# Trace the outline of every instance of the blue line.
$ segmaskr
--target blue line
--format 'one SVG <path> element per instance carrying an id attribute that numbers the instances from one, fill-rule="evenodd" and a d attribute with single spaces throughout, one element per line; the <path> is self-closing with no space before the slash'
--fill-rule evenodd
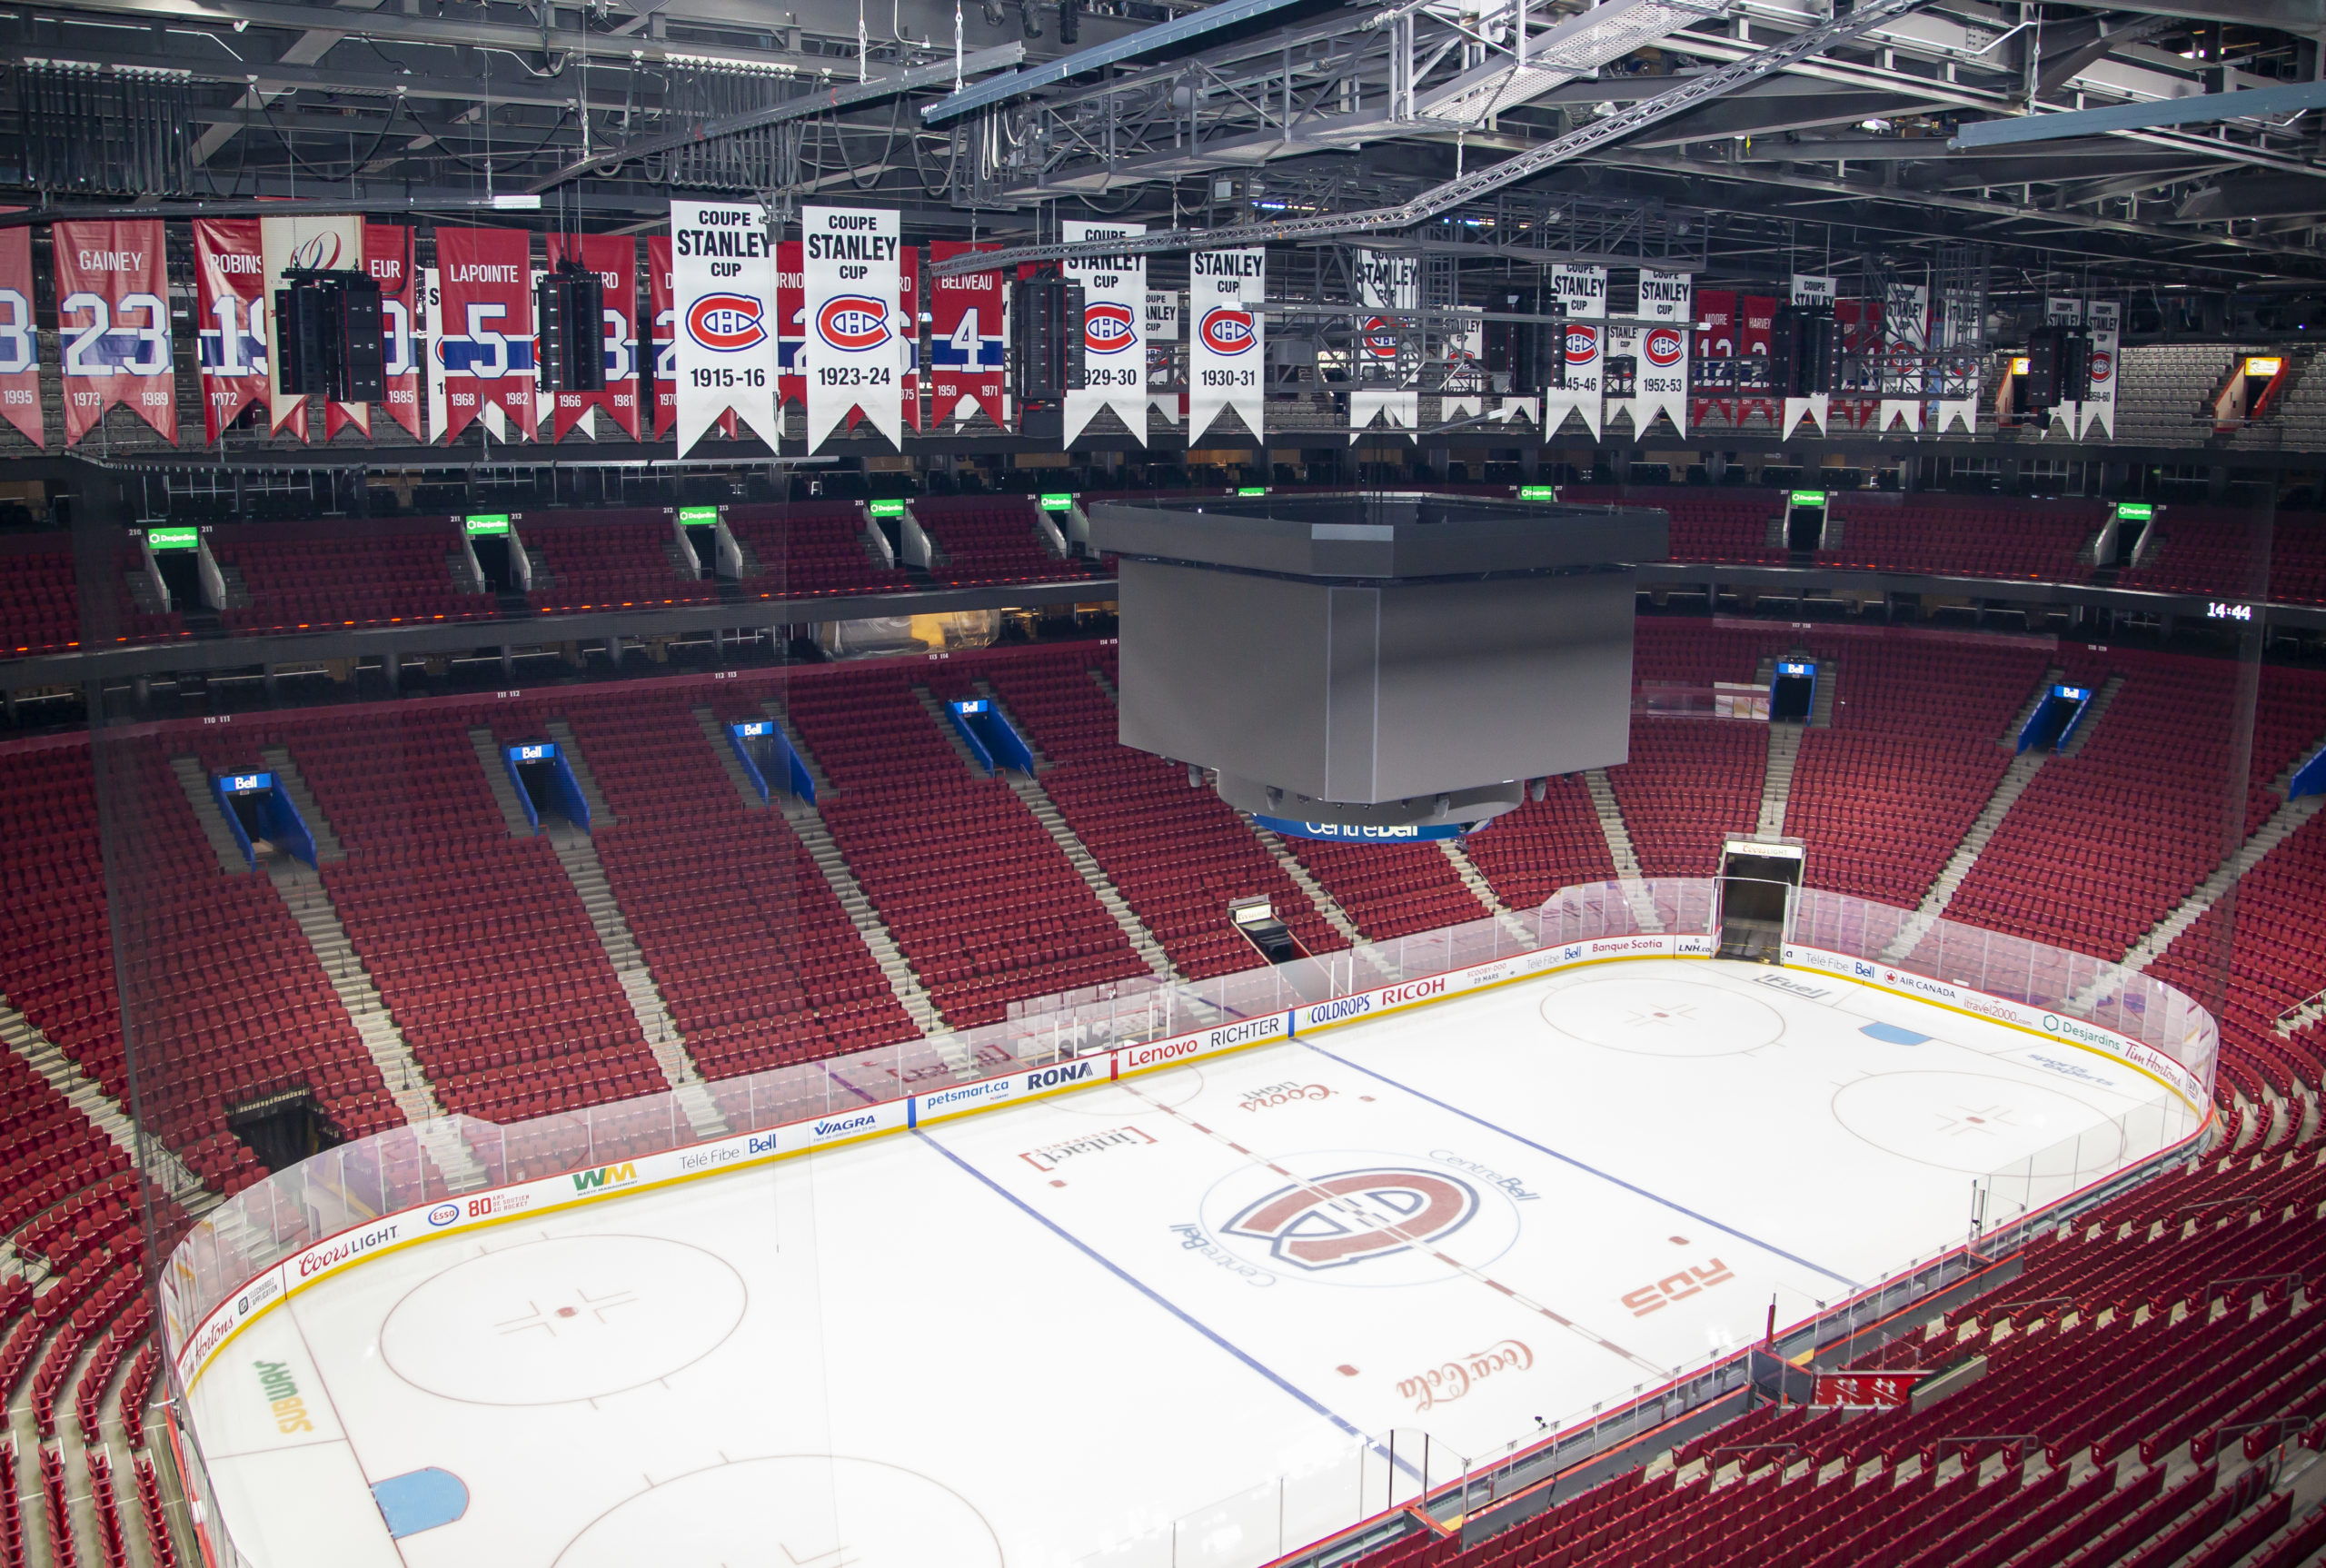
<path id="1" fill-rule="evenodd" d="M 1379 1072 L 1323 1049 L 1307 1039 L 1296 1042 L 1321 1056 L 1366 1075 L 1417 1099 L 1499 1134 L 1521 1145 L 1672 1210 L 1744 1241 L 1763 1250 L 1840 1282 L 1856 1291 L 1859 1283 L 1746 1233 L 1526 1137 L 1476 1114 L 1424 1093 Z"/>
<path id="2" fill-rule="evenodd" d="M 1007 1189 L 937 1140 L 927 1130 L 916 1130 L 914 1136 L 1047 1229 L 1296 1400 L 1352 1436 L 1369 1441 L 1362 1431 L 1233 1344 Z"/>

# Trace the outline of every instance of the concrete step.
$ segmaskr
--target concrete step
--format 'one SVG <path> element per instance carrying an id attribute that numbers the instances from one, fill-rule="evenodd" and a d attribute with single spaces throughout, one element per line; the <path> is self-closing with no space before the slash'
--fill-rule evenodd
<path id="1" fill-rule="evenodd" d="M 592 831 L 615 825 L 618 819 L 596 783 L 583 752 L 568 722 L 562 718 L 551 718 L 544 727 L 558 746 L 573 776 L 591 813 Z"/>
<path id="2" fill-rule="evenodd" d="M 1248 813 L 1238 812 L 1261 843 L 1326 920 L 1354 946 L 1363 948 L 1370 942 L 1347 912 L 1313 876 L 1274 832 L 1260 826 Z"/>
<path id="3" fill-rule="evenodd" d="M 1773 838 L 1783 836 L 1790 792 L 1804 737 L 1804 728 L 1798 723 L 1772 721 L 1768 727 L 1766 763 L 1755 830 L 1761 836 Z"/>
<path id="4" fill-rule="evenodd" d="M 1042 827 L 1155 976 L 1167 980 L 1184 980 L 1158 938 L 1148 929 L 1035 779 L 1010 770 L 1003 775 L 1009 787 Z"/>
<path id="5" fill-rule="evenodd" d="M 2069 758 L 2076 756 L 2088 744 L 2099 727 L 2106 712 L 2126 683 L 2126 677 L 2119 675 L 2107 678 L 2089 702 L 2067 743 L 2056 749 L 2059 756 Z"/>
<path id="6" fill-rule="evenodd" d="M 738 796 L 747 809 L 765 810 L 768 802 L 761 798 L 746 772 L 727 730 L 710 708 L 691 709 L 691 713 Z M 777 788 L 776 782 L 770 780 L 770 789 Z"/>
<path id="7" fill-rule="evenodd" d="M 914 696 L 965 768 L 979 778 L 989 777 L 986 767 L 970 748 L 949 715 L 944 703 L 924 686 L 916 685 L 913 690 Z"/>
<path id="8" fill-rule="evenodd" d="M 803 844 L 880 967 L 895 997 L 926 1036 L 936 1037 L 949 1033 L 949 1027 L 840 855 L 819 810 L 805 801 L 796 801 L 782 813 Z"/>
<path id="9" fill-rule="evenodd" d="M 2051 753 L 2033 749 L 2018 754 L 2006 769 L 1980 814 L 1960 841 L 1913 916 L 1902 925 L 1884 956 L 1892 962 L 1903 961 L 1944 915 L 1945 910 L 2004 820 L 2011 809 L 2048 760 Z"/>
<path id="10" fill-rule="evenodd" d="M 2284 802 L 2219 867 L 2129 950 L 2122 961 L 2128 969 L 2144 969 L 2209 909 L 2273 849 L 2326 807 L 2326 797 L 2310 796 Z"/>
<path id="11" fill-rule="evenodd" d="M 794 726 L 782 704 L 776 698 L 762 701 L 761 710 L 776 722 L 786 737 L 815 787 L 818 799 L 822 799 L 834 792 L 831 782 Z"/>
<path id="12" fill-rule="evenodd" d="M 261 754 L 305 825 L 314 843 L 318 865 L 344 861 L 345 850 L 286 748 L 273 747 L 263 749 Z"/>
<path id="13" fill-rule="evenodd" d="M 1584 773 L 1585 787 L 1627 903 L 1641 930 L 1662 931 L 1661 918 L 1642 883 L 1645 879 L 1611 781 L 1604 769 L 1591 769 Z"/>
<path id="14" fill-rule="evenodd" d="M 1518 915 L 1503 903 L 1488 880 L 1467 854 L 1465 847 L 1456 840 L 1438 840 L 1439 847 L 1464 883 L 1485 908 L 1493 914 L 1506 931 L 1522 943 L 1532 943 L 1536 934 Z"/>
<path id="15" fill-rule="evenodd" d="M 208 1187 L 156 1138 L 148 1152 L 141 1155 L 139 1130 L 120 1104 L 15 1007 L 5 995 L 0 995 L 0 1038 L 54 1089 L 91 1120 L 130 1160 L 157 1176 L 175 1202 L 199 1218 L 222 1203 L 222 1196 Z"/>
<path id="16" fill-rule="evenodd" d="M 223 870 L 236 875 L 249 874 L 253 868 L 223 815 L 221 806 L 211 786 L 209 774 L 196 757 L 179 754 L 169 759 L 170 766 L 194 811 L 206 843 L 211 847 Z"/>
<path id="17" fill-rule="evenodd" d="M 533 837 L 536 831 L 517 795 L 514 781 L 510 778 L 503 750 L 489 728 L 481 726 L 470 728 L 468 734 L 482 766 L 491 792 L 512 838 Z"/>

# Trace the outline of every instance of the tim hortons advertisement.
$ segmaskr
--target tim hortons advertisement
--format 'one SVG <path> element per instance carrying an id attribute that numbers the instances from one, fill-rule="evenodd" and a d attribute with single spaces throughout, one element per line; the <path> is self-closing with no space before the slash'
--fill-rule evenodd
<path id="1" fill-rule="evenodd" d="M 775 256 L 764 206 L 755 203 L 674 201 L 671 208 L 672 306 L 675 315 L 676 447 L 681 456 L 689 452 L 721 415 L 731 411 L 773 451 L 780 448 L 780 426 L 776 400 L 778 361 L 774 327 Z"/>
<path id="2" fill-rule="evenodd" d="M 1573 265 L 1559 263 L 1552 268 L 1552 286 L 1566 306 L 1565 369 L 1565 386 L 1545 387 L 1544 436 L 1556 436 L 1569 410 L 1579 414 L 1595 440 L 1600 436 L 1604 421 L 1603 394 L 1605 320 L 1607 314 L 1607 268 L 1603 265 Z"/>
<path id="3" fill-rule="evenodd" d="M 533 352 L 535 332 L 531 288 L 530 234 L 527 231 L 439 227 L 436 233 L 442 335 L 430 347 L 444 366 L 447 410 L 446 439 L 455 439 L 478 420 L 498 440 L 532 439 L 537 379 Z"/>
<path id="4" fill-rule="evenodd" d="M 1675 433 L 1686 433 L 1689 380 L 1689 338 L 1693 323 L 1693 276 L 1643 269 L 1639 273 L 1639 313 L 1642 323 L 1638 336 L 1635 393 L 1628 404 L 1635 433 L 1644 435 L 1659 412 L 1668 419 Z"/>
<path id="5" fill-rule="evenodd" d="M 248 407 L 267 402 L 269 371 L 264 336 L 263 273 L 258 219 L 196 219 L 192 223 L 196 288 L 197 374 L 203 397 L 205 442 L 215 442 Z"/>
<path id="6" fill-rule="evenodd" d="M 892 445 L 901 447 L 900 358 L 896 321 L 900 287 L 900 224 L 895 210 L 803 206 L 802 303 L 805 326 L 801 369 L 806 381 L 807 446 L 811 452 L 820 447 L 852 410 L 861 410 L 864 416 Z"/>
<path id="7" fill-rule="evenodd" d="M 275 293 L 285 287 L 284 273 L 293 270 L 344 271 L 362 266 L 364 253 L 363 223 L 359 217 L 338 215 L 262 216 L 259 225 L 262 277 L 260 301 L 265 326 L 258 335 L 269 345 L 280 340 L 274 315 Z M 268 392 L 270 432 L 280 434 L 287 429 L 300 440 L 312 439 L 306 396 L 284 392 L 273 378 L 279 366 L 271 362 Z"/>
<path id="8" fill-rule="evenodd" d="M 1002 275 L 998 270 L 933 278 L 929 291 L 931 423 L 941 424 L 949 415 L 957 425 L 979 409 L 997 425 L 1002 425 L 1005 355 Z M 997 245 L 940 241 L 929 244 L 932 263 L 966 253 L 997 249 Z"/>
<path id="9" fill-rule="evenodd" d="M 634 440 L 641 435 L 638 362 L 636 244 L 628 235 L 548 235 L 548 261 L 552 273 L 569 258 L 599 276 L 603 298 L 600 332 L 605 374 L 603 389 L 593 392 L 559 391 L 553 394 L 552 440 L 561 440 L 577 425 L 587 425 L 586 434 L 596 437 L 596 413 L 601 410 L 611 424 Z"/>
<path id="10" fill-rule="evenodd" d="M 39 386 L 39 351 L 33 302 L 35 293 L 29 228 L 0 229 L 0 415 L 34 443 L 46 446 Z"/>
<path id="11" fill-rule="evenodd" d="M 1082 285 L 1084 303 L 1085 386 L 1067 392 L 1063 406 L 1063 444 L 1070 446 L 1098 411 L 1111 409 L 1131 435 L 1144 444 L 1146 438 L 1146 271 L 1144 256 L 1116 255 L 1067 260 L 1064 265 L 1065 277 Z M 1145 234 L 1145 224 L 1065 220 L 1060 236 L 1068 243 L 1119 240 Z"/>
<path id="12" fill-rule="evenodd" d="M 1259 247 L 1197 253 L 1190 254 L 1188 315 L 1192 324 L 1188 402 L 1190 443 L 1206 435 L 1223 411 L 1234 411 L 1255 440 L 1264 438 L 1264 323 L 1259 308 L 1266 296 L 1265 251 Z"/>
<path id="13" fill-rule="evenodd" d="M 168 442 L 176 441 L 174 389 L 163 224 L 158 219 L 135 221 L 58 223 L 52 227 L 66 445 L 71 446 L 101 423 L 106 408 L 126 405 Z"/>

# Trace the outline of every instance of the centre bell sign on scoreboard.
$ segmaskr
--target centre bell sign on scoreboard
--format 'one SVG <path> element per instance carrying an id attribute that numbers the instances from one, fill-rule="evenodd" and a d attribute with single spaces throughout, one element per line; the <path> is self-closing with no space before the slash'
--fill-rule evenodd
<path id="1" fill-rule="evenodd" d="M 773 451 L 780 450 L 780 428 L 776 400 L 778 361 L 773 319 L 775 290 L 774 250 L 764 206 L 755 203 L 674 201 L 671 216 L 676 449 L 682 457 L 721 417 L 731 412 Z"/>

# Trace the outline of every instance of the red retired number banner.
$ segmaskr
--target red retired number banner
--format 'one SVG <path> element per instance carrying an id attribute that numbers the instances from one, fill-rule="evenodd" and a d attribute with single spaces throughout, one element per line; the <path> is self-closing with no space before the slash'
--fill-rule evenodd
<path id="1" fill-rule="evenodd" d="M 614 423 L 635 441 L 641 433 L 636 319 L 636 245 L 631 237 L 613 235 L 567 235 L 552 233 L 548 236 L 548 260 L 552 273 L 569 256 L 599 275 L 603 290 L 603 318 L 601 328 L 605 372 L 604 389 L 595 392 L 561 391 L 554 394 L 552 440 L 560 440 L 594 409 L 603 409 Z"/>
<path id="2" fill-rule="evenodd" d="M 649 285 L 648 307 L 651 314 L 651 382 L 654 402 L 652 435 L 657 441 L 670 435 L 676 422 L 676 321 L 671 236 L 654 234 L 647 239 Z M 731 409 L 719 416 L 717 426 L 722 437 L 732 439 L 737 435 L 736 418 Z"/>
<path id="3" fill-rule="evenodd" d="M 998 426 L 1003 424 L 1003 284 L 999 270 L 934 278 L 929 291 L 931 422 L 941 422 L 949 415 L 959 422 L 961 402 L 971 399 Z M 929 245 L 932 263 L 970 252 L 998 249 L 997 245 L 939 241 Z"/>
<path id="4" fill-rule="evenodd" d="M 919 249 L 912 246 L 900 247 L 899 316 L 892 325 L 899 341 L 902 417 L 906 425 L 919 432 L 922 428 L 919 368 L 920 328 L 919 303 Z M 861 408 L 850 411 L 845 426 L 851 432 L 865 415 Z"/>
<path id="5" fill-rule="evenodd" d="M 101 423 L 105 409 L 119 403 L 128 406 L 166 440 L 176 442 L 174 386 L 162 223 L 146 221 L 58 223 L 52 228 L 60 328 L 61 368 L 68 447 Z"/>
<path id="6" fill-rule="evenodd" d="M 442 338 L 435 347 L 443 363 L 447 386 L 447 439 L 455 439 L 479 417 L 502 441 L 531 440 L 535 421 L 534 321 L 530 285 L 530 233 L 526 231 L 438 228 L 437 249 Z"/>
<path id="7" fill-rule="evenodd" d="M 258 219 L 196 219 L 193 223 L 196 282 L 197 371 L 204 405 L 205 441 L 215 443 L 247 407 L 267 402 L 269 366 L 264 341 L 263 273 Z"/>
<path id="8" fill-rule="evenodd" d="M 39 389 L 38 344 L 33 303 L 35 296 L 29 228 L 0 231 L 0 417 L 35 444 L 46 446 Z"/>
<path id="9" fill-rule="evenodd" d="M 779 241 L 777 247 L 777 282 L 776 288 L 779 358 L 777 415 L 786 404 L 806 402 L 806 377 L 800 356 L 806 334 L 803 244 L 799 241 Z"/>
<path id="10" fill-rule="evenodd" d="M 381 288 L 383 352 L 384 407 L 398 423 L 417 440 L 421 433 L 417 279 L 413 263 L 413 231 L 405 226 L 364 223 L 363 233 L 363 265 Z M 370 405 L 331 403 L 325 410 L 326 440 L 351 425 L 370 434 Z"/>

